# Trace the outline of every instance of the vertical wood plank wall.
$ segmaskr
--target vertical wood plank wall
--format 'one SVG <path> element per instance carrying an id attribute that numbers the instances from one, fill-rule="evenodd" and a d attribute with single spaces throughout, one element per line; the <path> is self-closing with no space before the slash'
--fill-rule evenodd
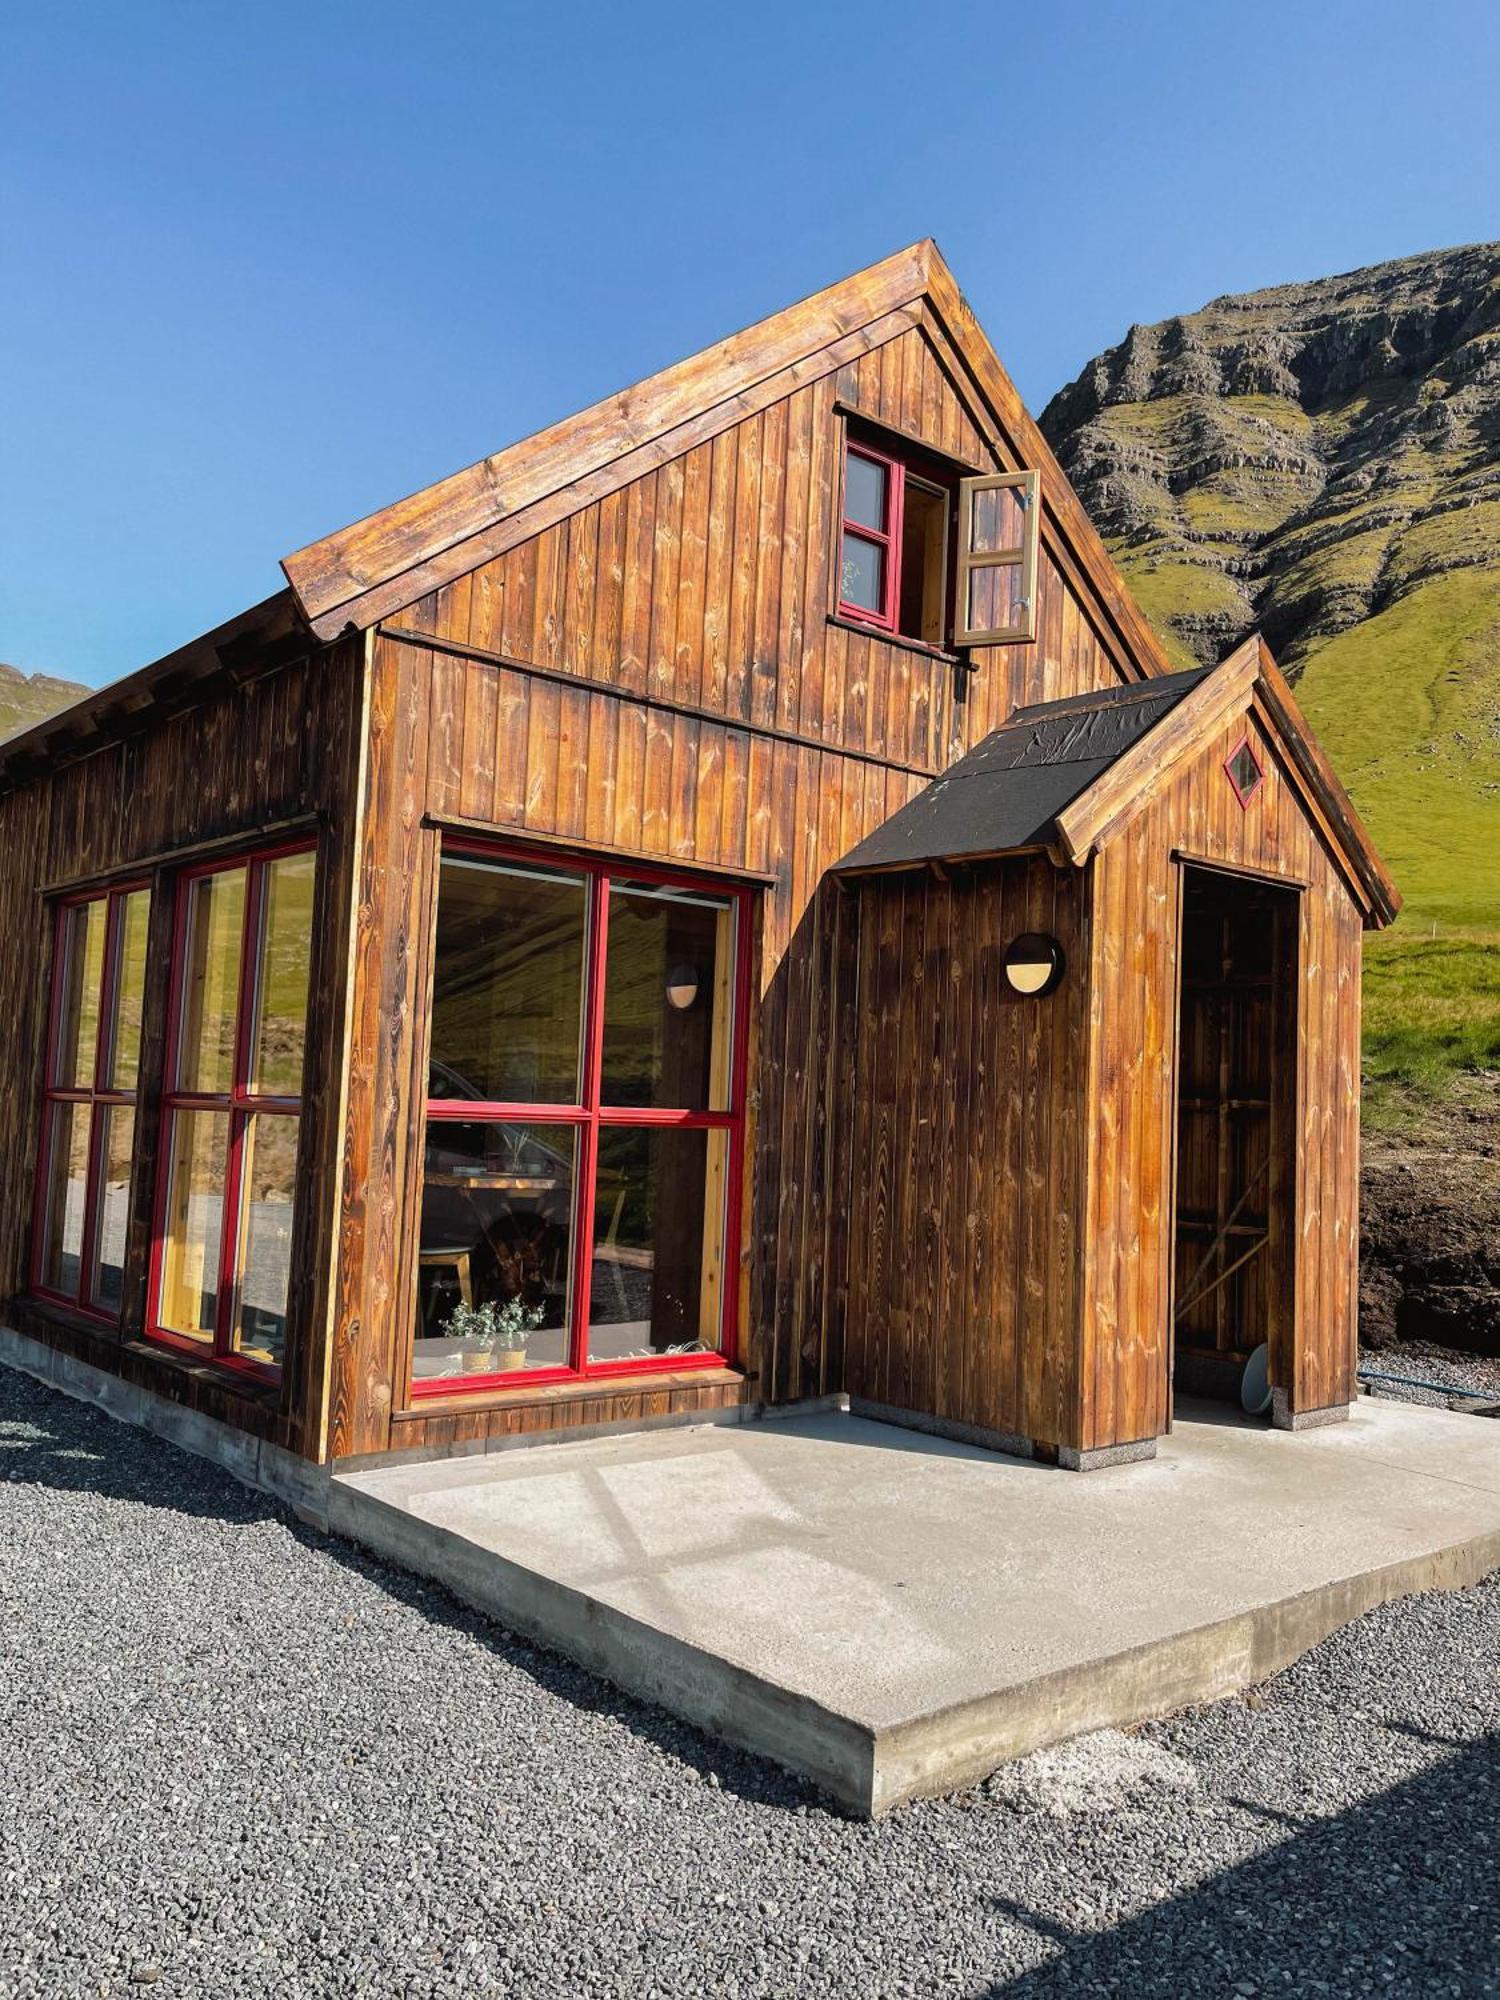
<path id="1" fill-rule="evenodd" d="M 849 1285 L 843 1385 L 853 1396 L 1034 1442 L 1078 1446 L 1080 1231 L 1084 1178 L 1082 1075 L 1087 1026 L 1087 873 L 1057 868 L 1041 855 L 962 870 L 941 881 L 925 871 L 873 878 L 860 885 L 859 1005 L 852 1127 L 848 1149 Z M 1067 956 L 1067 974 L 1056 992 L 1039 999 L 1019 998 L 1005 981 L 1001 960 L 1008 940 L 1026 931 L 1055 935 Z"/>
<path id="2" fill-rule="evenodd" d="M 831 621 L 841 410 L 857 410 L 979 470 L 1019 463 L 985 441 L 953 357 L 916 327 L 563 521 L 388 620 L 374 650 L 371 742 L 358 932 L 355 1045 L 369 1060 L 352 1079 L 332 1416 L 336 1455 L 467 1442 L 500 1432 L 614 1418 L 740 1392 L 717 1384 L 632 1389 L 611 1395 L 532 1394 L 415 1413 L 401 1411 L 401 1360 L 412 1324 L 412 1247 L 437 829 L 448 818 L 765 876 L 753 1038 L 752 1169 L 743 1272 L 745 1351 L 756 1393 L 783 1400 L 838 1385 L 846 1313 L 838 1220 L 847 1198 L 838 1158 L 851 1032 L 852 902 L 824 879 L 826 868 L 1019 705 L 1115 684 L 1141 673 L 1044 520 L 1036 642 L 975 652 L 970 675 L 945 658 Z"/>
<path id="3" fill-rule="evenodd" d="M 9 1324 L 205 1413 L 316 1458 L 321 1440 L 332 1232 L 337 1206 L 340 1130 L 336 1113 L 341 1075 L 354 805 L 361 727 L 362 650 L 357 642 L 345 642 L 239 686 L 221 684 L 177 712 L 146 710 L 134 733 L 0 796 L 0 1106 L 0 1314 Z M 128 1218 L 122 1319 L 118 1332 L 26 1304 L 51 945 L 45 889 L 88 882 L 110 871 L 291 820 L 317 822 L 318 867 L 307 1040 L 308 1052 L 285 1372 L 280 1388 L 247 1388 L 242 1380 L 141 1345 L 157 1155 L 171 948 L 172 870 L 154 871 L 134 1169 Z"/>
<path id="4" fill-rule="evenodd" d="M 1158 792 L 1096 857 L 1090 1004 L 1091 1106 L 1081 1400 L 1084 1449 L 1154 1437 L 1167 1421 L 1178 917 L 1176 851 L 1305 885 L 1299 917 L 1298 1185 L 1293 1207 L 1302 1233 L 1295 1247 L 1297 1346 L 1293 1378 L 1283 1384 L 1294 1412 L 1348 1402 L 1354 1394 L 1357 1296 L 1361 917 L 1341 875 L 1304 811 L 1260 722 L 1252 717 L 1249 732 L 1267 776 L 1246 810 L 1241 809 L 1222 766 L 1247 730 L 1243 719 L 1228 723 L 1214 742 Z"/>

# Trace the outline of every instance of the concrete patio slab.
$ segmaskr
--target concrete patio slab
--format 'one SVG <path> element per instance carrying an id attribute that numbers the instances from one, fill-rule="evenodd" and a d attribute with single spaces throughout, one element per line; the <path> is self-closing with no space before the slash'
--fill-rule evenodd
<path id="1" fill-rule="evenodd" d="M 1346 1425 L 1294 1436 L 1205 1411 L 1182 1418 L 1154 1461 L 1079 1476 L 840 1413 L 628 1436 L 339 1474 L 330 1483 L 329 1524 L 617 1683 L 813 1779 L 849 1811 L 875 1815 L 903 1799 L 972 1783 L 1009 1758 L 1088 1729 L 1128 1724 L 1255 1683 L 1373 1605 L 1415 1591 L 1464 1585 L 1500 1565 L 1500 1426 L 1455 1413 L 1363 1399 Z"/>

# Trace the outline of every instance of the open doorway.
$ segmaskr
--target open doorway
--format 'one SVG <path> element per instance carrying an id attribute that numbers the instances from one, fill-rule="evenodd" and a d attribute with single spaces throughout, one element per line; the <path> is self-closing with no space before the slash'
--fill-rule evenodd
<path id="1" fill-rule="evenodd" d="M 1183 874 L 1177 1086 L 1172 1393 L 1239 1403 L 1247 1364 L 1264 1344 L 1271 1383 L 1289 1380 L 1294 1342 L 1298 893 L 1252 879 L 1185 864 Z"/>

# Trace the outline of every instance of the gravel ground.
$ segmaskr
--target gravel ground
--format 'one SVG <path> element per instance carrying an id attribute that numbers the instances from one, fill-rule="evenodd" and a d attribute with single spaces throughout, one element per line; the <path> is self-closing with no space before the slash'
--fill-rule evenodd
<path id="1" fill-rule="evenodd" d="M 303 1527 L 207 1465 L 0 1369 L 0 1992 L 8 1995 L 402 1995 L 1016 1995 L 1500 1994 L 1500 1580 L 1376 1612 L 1247 1698 L 1037 1754 L 957 1799 L 919 1804 L 874 1827 L 843 1822 L 800 1786 L 486 1625 L 443 1596 Z"/>
<path id="2" fill-rule="evenodd" d="M 1474 1410 L 1475 1398 L 1467 1396 L 1447 1396 L 1437 1389 L 1411 1387 L 1412 1381 L 1484 1393 L 1500 1404 L 1500 1358 L 1471 1354 L 1421 1341 L 1393 1341 L 1378 1349 L 1361 1352 L 1360 1369 L 1407 1378 L 1406 1383 L 1371 1382 L 1363 1385 L 1370 1394 L 1418 1403 Z"/>

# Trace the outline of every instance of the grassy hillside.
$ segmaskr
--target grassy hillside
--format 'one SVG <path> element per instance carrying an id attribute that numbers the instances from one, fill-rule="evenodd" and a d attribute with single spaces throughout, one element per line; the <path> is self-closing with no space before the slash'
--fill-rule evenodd
<path id="1" fill-rule="evenodd" d="M 0 739 L 26 728 L 82 698 L 90 690 L 80 685 L 43 675 L 27 676 L 14 667 L 0 662 Z"/>
<path id="2" fill-rule="evenodd" d="M 1377 1118 L 1392 1087 L 1435 1089 L 1457 1069 L 1500 1069 L 1500 244 L 1415 257 L 1334 278 L 1214 302 L 1199 313 L 1131 332 L 1053 400 L 1041 422 L 1177 663 L 1214 661 L 1257 626 L 1265 632 L 1403 891 L 1406 910 L 1394 930 L 1369 942 L 1366 985 L 1366 1060 Z"/>

